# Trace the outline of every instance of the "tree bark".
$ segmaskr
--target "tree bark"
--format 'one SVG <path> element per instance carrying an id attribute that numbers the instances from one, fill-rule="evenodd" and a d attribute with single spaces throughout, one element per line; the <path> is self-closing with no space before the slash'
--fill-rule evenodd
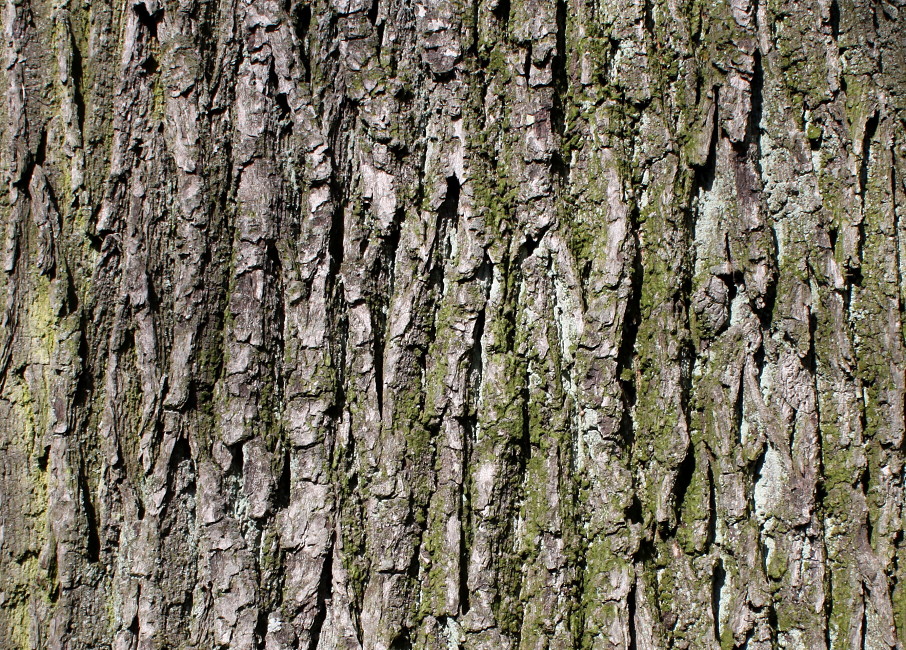
<path id="1" fill-rule="evenodd" d="M 0 129 L 0 594 L 0 648 L 105 649 L 706 648 L 893 649 L 906 643 L 906 541 L 903 537 L 906 250 L 906 0 L 207 0 L 6 0 Z"/>

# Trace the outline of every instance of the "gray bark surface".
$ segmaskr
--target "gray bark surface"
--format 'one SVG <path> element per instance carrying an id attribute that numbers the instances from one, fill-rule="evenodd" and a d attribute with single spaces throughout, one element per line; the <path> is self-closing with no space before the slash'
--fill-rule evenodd
<path id="1" fill-rule="evenodd" d="M 172 0 L 8 0 L 4 4 L 0 115 L 0 649 L 406 649 L 900 648 L 906 641 L 906 541 L 904 537 L 904 303 L 906 288 L 906 0 Z"/>

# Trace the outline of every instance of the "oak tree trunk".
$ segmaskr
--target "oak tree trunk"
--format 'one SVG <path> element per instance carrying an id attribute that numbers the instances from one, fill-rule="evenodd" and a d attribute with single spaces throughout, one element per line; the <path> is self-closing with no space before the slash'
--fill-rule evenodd
<path id="1" fill-rule="evenodd" d="M 7 0 L 2 11 L 0 256 L 0 648 L 70 649 L 317 649 L 816 648 L 891 649 L 906 643 L 906 542 L 904 538 L 906 213 L 906 0 Z"/>

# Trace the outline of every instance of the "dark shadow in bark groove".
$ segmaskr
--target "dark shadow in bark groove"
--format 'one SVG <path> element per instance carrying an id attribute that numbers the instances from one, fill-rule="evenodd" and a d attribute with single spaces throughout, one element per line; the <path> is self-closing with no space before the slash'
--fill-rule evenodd
<path id="1" fill-rule="evenodd" d="M 627 607 L 628 629 L 629 638 L 628 643 L 627 650 L 636 650 L 637 646 L 637 637 L 635 620 L 636 618 L 636 596 L 637 586 L 634 582 L 627 596 Z"/>
<path id="2" fill-rule="evenodd" d="M 511 8 L 510 0 L 498 0 L 492 11 L 493 15 L 506 27 L 509 23 Z"/>
<path id="3" fill-rule="evenodd" d="M 159 65 L 156 59 L 152 54 L 148 54 L 140 64 L 140 68 L 144 71 L 145 74 L 150 76 L 156 73 L 159 69 Z"/>
<path id="4" fill-rule="evenodd" d="M 389 647 L 392 650 L 411 650 L 412 646 L 409 629 L 408 629 L 401 632 L 398 636 L 394 638 Z"/>
<path id="5" fill-rule="evenodd" d="M 284 443 L 282 458 L 281 472 L 277 483 L 275 497 L 275 508 L 278 512 L 287 508 L 290 504 L 291 490 L 291 457 L 289 445 Z"/>
<path id="6" fill-rule="evenodd" d="M 650 37 L 655 37 L 655 23 L 653 13 L 652 0 L 643 0 L 642 4 L 643 14 L 643 25 L 645 30 Z"/>
<path id="7" fill-rule="evenodd" d="M 829 8 L 829 25 L 831 29 L 831 35 L 835 41 L 839 39 L 840 31 L 840 9 L 838 0 L 831 0 Z"/>
<path id="8" fill-rule="evenodd" d="M 555 92 L 554 107 L 551 118 L 553 126 L 562 136 L 564 123 L 562 116 L 562 98 L 567 93 L 569 84 L 569 76 L 566 66 L 567 59 L 566 55 L 567 49 L 566 39 L 567 19 L 567 8 L 565 0 L 557 0 L 556 17 L 557 32 L 556 36 L 557 50 L 551 61 L 552 71 L 555 89 L 559 92 Z M 553 115 L 557 112 L 561 113 L 558 126 L 558 121 Z"/>
<path id="9" fill-rule="evenodd" d="M 711 132 L 710 136 L 707 156 L 704 164 L 700 166 L 693 166 L 695 174 L 692 196 L 693 201 L 700 195 L 701 191 L 709 192 L 712 190 L 716 175 L 716 164 L 717 148 L 720 138 L 718 108 L 718 95 L 719 91 L 718 87 L 714 87 L 713 91 L 714 95 L 714 105 L 713 114 L 711 118 Z"/>
<path id="10" fill-rule="evenodd" d="M 291 114 L 291 110 L 286 93 L 275 93 L 275 101 L 278 111 L 278 118 L 280 121 L 287 120 Z M 291 132 L 291 123 L 289 123 L 289 129 Z"/>
<path id="11" fill-rule="evenodd" d="M 90 415 L 92 397 L 94 393 L 94 374 L 92 366 L 88 336 L 83 334 L 78 341 L 78 358 L 82 368 L 78 375 L 72 399 L 73 411 L 82 414 L 86 409 Z M 84 311 L 80 314 L 79 325 L 79 331 L 84 333 L 92 331 L 87 326 L 88 320 L 85 316 Z"/>
<path id="12" fill-rule="evenodd" d="M 304 72 L 303 78 L 306 85 L 310 85 L 311 81 L 311 72 L 310 55 L 307 45 L 307 39 L 311 21 L 311 8 L 309 4 L 304 2 L 299 2 L 293 6 L 291 13 L 291 20 L 296 38 L 299 44 L 300 58 Z"/>
<path id="13" fill-rule="evenodd" d="M 865 202 L 865 196 L 867 188 L 871 154 L 871 146 L 879 124 L 879 116 L 876 110 L 866 122 L 863 138 L 861 145 L 861 155 L 859 177 L 859 186 L 862 205 L 864 212 Z"/>
<path id="14" fill-rule="evenodd" d="M 709 494 L 708 530 L 707 534 L 706 549 L 709 550 L 715 542 L 716 538 L 717 515 L 716 504 L 716 500 L 715 481 L 710 457 L 707 467 L 707 475 Z"/>
<path id="15" fill-rule="evenodd" d="M 721 593 L 725 584 L 726 574 L 722 559 L 718 559 L 714 568 L 714 572 L 712 578 L 712 592 L 711 603 L 715 638 L 719 644 L 721 641 L 720 608 Z"/>
<path id="16" fill-rule="evenodd" d="M 438 211 L 438 217 L 441 222 L 449 224 L 451 226 L 455 225 L 459 210 L 461 183 L 455 174 L 446 178 L 447 187 L 445 198 Z"/>
<path id="17" fill-rule="evenodd" d="M 763 305 L 760 309 L 757 305 L 750 303 L 752 308 L 762 327 L 763 331 L 771 331 L 777 295 L 777 284 L 776 277 L 769 283 L 763 296 Z M 776 254 L 779 249 L 777 234 L 775 228 L 769 225 L 767 231 L 771 238 L 772 251 Z M 764 366 L 764 349 L 762 345 L 756 353 L 756 355 L 761 354 L 758 361 L 759 377 L 760 379 Z"/>
<path id="18" fill-rule="evenodd" d="M 435 223 L 434 237 L 428 259 L 429 267 L 429 295 L 433 295 L 433 300 L 438 300 L 443 289 L 445 273 L 445 261 L 449 259 L 451 254 L 450 247 L 447 235 L 456 228 L 458 217 L 461 185 L 459 180 L 455 174 L 446 179 L 447 186 L 444 200 L 438 208 Z M 433 325 L 430 333 L 430 341 L 434 338 Z"/>
<path id="19" fill-rule="evenodd" d="M 633 237 L 635 241 L 635 259 L 633 263 L 630 292 L 624 316 L 620 346 L 618 352 L 616 374 L 622 390 L 623 411 L 620 426 L 623 443 L 626 449 L 631 449 L 634 441 L 632 410 L 637 398 L 637 390 L 634 373 L 630 372 L 630 379 L 623 379 L 624 370 L 632 371 L 635 355 L 635 348 L 641 317 L 641 302 L 644 271 L 638 237 L 637 219 L 633 218 Z"/>
<path id="20" fill-rule="evenodd" d="M 231 463 L 224 475 L 225 483 L 228 483 L 224 487 L 230 491 L 230 500 L 234 503 L 240 492 L 244 463 L 244 443 L 241 442 L 227 447 L 231 455 Z"/>
<path id="21" fill-rule="evenodd" d="M 764 75 L 761 52 L 756 48 L 753 54 L 753 76 L 750 84 L 751 100 L 751 109 L 747 126 L 747 145 L 752 144 L 756 145 L 758 149 L 753 157 L 754 163 L 758 169 L 760 164 L 761 130 L 761 125 L 763 113 L 763 95 Z M 757 169 L 759 178 L 761 177 L 761 170 Z"/>
<path id="22" fill-rule="evenodd" d="M 145 3 L 141 2 L 133 5 L 133 9 L 137 16 L 140 24 L 146 29 L 150 38 L 158 39 L 157 27 L 163 16 L 164 9 L 162 7 L 157 9 L 153 14 L 150 13 Z"/>
<path id="23" fill-rule="evenodd" d="M 473 333 L 473 344 L 470 358 L 469 369 L 469 374 L 470 402 L 473 393 L 477 395 L 482 383 L 484 356 L 483 343 L 486 315 L 486 310 L 482 309 L 477 315 Z M 477 409 L 477 404 L 470 404 L 471 409 Z M 469 422 L 474 422 L 475 418 L 473 415 Z"/>
<path id="24" fill-rule="evenodd" d="M 460 615 L 466 615 L 471 609 L 468 585 L 468 565 L 471 552 L 467 531 L 471 526 L 467 511 L 460 514 L 462 522 L 460 529 L 459 568 L 459 583 L 458 587 L 459 593 L 459 599 Z M 468 501 L 468 495 L 466 495 L 463 500 Z"/>
<path id="25" fill-rule="evenodd" d="M 378 411 L 383 418 L 384 366 L 384 354 L 386 342 L 387 314 L 390 298 L 393 294 L 395 277 L 395 263 L 400 237 L 402 223 L 406 215 L 401 208 L 396 210 L 393 220 L 386 232 L 380 234 L 380 254 L 377 256 L 372 275 L 376 278 L 374 295 L 369 308 L 373 337 L 373 359 Z"/>
<path id="26" fill-rule="evenodd" d="M 73 94 L 73 101 L 75 105 L 78 128 L 81 133 L 84 129 L 85 111 L 85 104 L 82 89 L 82 85 L 84 76 L 83 65 L 83 57 L 75 38 L 72 34 L 70 29 L 69 41 L 72 49 L 71 74 Z"/>
<path id="27" fill-rule="evenodd" d="M 344 211 L 341 205 L 337 205 L 334 210 L 332 216 L 328 244 L 328 251 L 330 258 L 330 273 L 331 277 L 338 279 L 338 275 L 344 259 L 344 234 L 345 226 Z"/>
<path id="28" fill-rule="evenodd" d="M 375 386 L 377 406 L 379 418 L 383 420 L 384 404 L 384 351 L 383 328 L 377 323 L 372 313 L 373 351 L 373 362 L 375 378 Z"/>
<path id="29" fill-rule="evenodd" d="M 137 638 L 140 631 L 139 614 L 137 610 L 129 625 L 128 630 L 133 634 L 137 642 Z M 136 602 L 142 602 L 140 601 L 142 590 L 142 583 L 138 582 L 137 590 L 136 595 Z"/>
<path id="30" fill-rule="evenodd" d="M 695 451 L 694 447 L 691 443 L 682 462 L 678 467 L 674 490 L 675 501 L 676 524 L 674 527 L 674 532 L 682 522 L 682 511 L 686 495 L 695 473 L 696 465 Z"/>
<path id="31" fill-rule="evenodd" d="M 626 518 L 631 522 L 637 524 L 641 524 L 643 521 L 643 510 L 641 502 L 637 494 L 633 494 L 630 504 L 625 511 Z"/>
<path id="32" fill-rule="evenodd" d="M 513 539 L 516 532 L 514 513 L 519 511 L 519 504 L 524 500 L 527 469 L 532 453 L 527 377 L 523 376 L 519 380 L 521 385 L 518 397 L 521 413 L 521 425 L 520 438 L 512 440 L 508 467 L 502 471 L 510 471 L 515 485 L 509 493 L 505 492 L 498 512 L 505 513 L 506 524 L 501 527 L 498 539 L 501 549 L 507 548 L 509 540 Z M 498 579 L 503 593 L 496 598 L 492 608 L 498 624 L 508 620 L 507 625 L 501 625 L 502 629 L 513 637 L 513 647 L 520 647 L 525 613 L 522 596 L 524 578 L 522 561 L 513 555 L 512 549 L 505 549 L 497 560 Z M 516 611 L 506 611 L 508 605 Z"/>
<path id="33" fill-rule="evenodd" d="M 825 576 L 825 596 L 824 611 L 825 621 L 831 621 L 833 610 L 833 581 L 831 575 Z M 768 616 L 768 620 L 772 631 L 777 629 L 777 619 L 776 610 L 772 602 Z M 827 624 L 824 627 L 824 633 L 826 646 L 829 650 L 833 648 L 831 637 L 831 626 Z"/>
<path id="34" fill-rule="evenodd" d="M 98 519 L 96 510 L 91 499 L 90 490 L 84 466 L 80 464 L 78 476 L 78 485 L 81 501 L 82 508 L 85 515 L 87 527 L 87 534 L 85 542 L 86 546 L 86 550 L 89 562 L 94 563 L 99 562 L 100 544 L 98 530 Z"/>
<path id="35" fill-rule="evenodd" d="M 25 152 L 25 162 L 22 168 L 22 172 L 19 178 L 12 182 L 12 186 L 19 188 L 25 196 L 31 199 L 30 184 L 36 167 L 44 165 L 46 156 L 47 140 L 47 130 L 42 128 L 40 136 L 33 155 L 30 150 Z"/>
<path id="36" fill-rule="evenodd" d="M 862 613 L 860 635 L 860 644 L 859 646 L 860 650 L 866 650 L 867 632 L 867 616 L 869 589 L 863 582 Z"/>
<path id="37" fill-rule="evenodd" d="M 870 467 L 866 466 L 860 478 L 860 486 L 866 501 L 870 501 L 871 477 Z M 873 541 L 873 535 L 874 529 L 871 514 L 871 508 L 869 507 L 865 517 L 865 522 L 867 541 L 869 546 L 871 546 Z"/>
<path id="38" fill-rule="evenodd" d="M 335 544 L 335 534 L 331 533 L 328 551 L 324 558 L 319 583 L 317 595 L 317 613 L 311 627 L 311 640 L 309 646 L 309 650 L 317 650 L 320 641 L 320 637 L 327 614 L 327 601 L 331 599 L 332 595 L 333 578 L 332 569 Z"/>
<path id="39" fill-rule="evenodd" d="M 259 607 L 255 628 L 255 650 L 265 650 L 268 625 L 268 613 L 265 607 Z"/>

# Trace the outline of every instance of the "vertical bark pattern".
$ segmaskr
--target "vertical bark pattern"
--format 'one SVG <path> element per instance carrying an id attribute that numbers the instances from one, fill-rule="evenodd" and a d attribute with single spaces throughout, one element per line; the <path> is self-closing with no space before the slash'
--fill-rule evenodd
<path id="1" fill-rule="evenodd" d="M 7 0 L 3 10 L 0 122 L 0 627 L 0 648 L 210 649 L 605 648 L 898 648 L 906 641 L 906 541 L 903 537 L 906 253 L 906 1 L 896 0 L 131 0 L 123 3 Z"/>

